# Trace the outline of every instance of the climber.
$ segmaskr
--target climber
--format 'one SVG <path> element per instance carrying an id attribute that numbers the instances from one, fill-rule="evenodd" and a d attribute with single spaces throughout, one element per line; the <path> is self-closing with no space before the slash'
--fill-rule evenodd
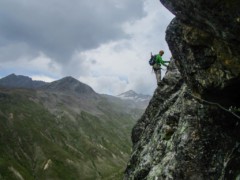
<path id="1" fill-rule="evenodd" d="M 151 66 L 153 66 L 153 70 L 156 76 L 157 82 L 158 86 L 161 80 L 161 65 L 162 65 L 166 67 L 168 66 L 164 63 L 168 63 L 171 61 L 164 61 L 162 58 L 162 57 L 164 53 L 164 52 L 165 51 L 161 50 L 160 49 L 159 54 L 155 55 L 153 56 L 151 52 L 151 58 L 153 58 L 155 56 L 155 63 Z"/>

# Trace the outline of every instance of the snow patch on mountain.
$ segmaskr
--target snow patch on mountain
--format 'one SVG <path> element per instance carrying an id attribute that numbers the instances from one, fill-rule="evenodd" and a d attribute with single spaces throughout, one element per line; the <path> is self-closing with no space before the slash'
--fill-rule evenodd
<path id="1" fill-rule="evenodd" d="M 139 102 L 150 101 L 151 98 L 153 98 L 149 95 L 147 95 L 139 94 L 132 90 L 130 90 L 121 94 L 117 95 L 117 97 L 125 100 L 132 100 L 136 102 Z"/>

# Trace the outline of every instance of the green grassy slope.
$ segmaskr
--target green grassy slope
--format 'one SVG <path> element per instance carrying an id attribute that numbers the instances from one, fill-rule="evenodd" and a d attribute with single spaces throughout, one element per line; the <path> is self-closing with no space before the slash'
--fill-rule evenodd
<path id="1" fill-rule="evenodd" d="M 129 157 L 131 145 L 130 140 L 130 132 L 132 127 L 136 120 L 129 114 L 119 112 L 119 107 L 115 107 L 107 102 L 104 98 L 96 103 L 98 109 L 101 114 L 97 115 L 93 115 L 87 111 L 79 110 L 79 113 L 73 112 L 69 105 L 63 102 L 60 107 L 55 107 L 59 113 L 51 113 L 38 98 L 36 92 L 28 90 L 14 90 L 8 91 L 0 89 L 0 179 L 85 179 L 121 179 L 123 171 Z M 47 100 L 51 103 L 51 98 Z M 113 110 L 118 108 L 118 111 Z"/>

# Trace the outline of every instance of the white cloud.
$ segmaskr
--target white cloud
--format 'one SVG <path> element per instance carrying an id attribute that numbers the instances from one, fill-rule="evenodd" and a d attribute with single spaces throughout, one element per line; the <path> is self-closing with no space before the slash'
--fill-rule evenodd
<path id="1" fill-rule="evenodd" d="M 1 66 L 1 71 L 0 76 L 8 75 L 7 72 L 25 75 L 29 76 L 36 80 L 50 81 L 61 78 L 65 76 L 72 76 L 89 85 L 97 92 L 111 94 L 115 95 L 131 89 L 144 94 L 152 94 L 156 87 L 156 83 L 155 76 L 148 64 L 150 56 L 150 52 L 156 53 L 161 49 L 165 50 L 164 59 L 168 60 L 171 56 L 165 41 L 165 30 L 170 21 L 173 17 L 168 10 L 165 9 L 158 0 L 153 0 L 131 1 L 125 0 L 121 1 L 113 0 L 109 0 L 104 3 L 96 1 L 96 5 L 87 1 L 74 1 L 76 5 L 68 3 L 65 7 L 65 1 L 52 1 L 59 6 L 46 7 L 45 4 L 39 1 L 36 6 L 35 2 L 28 3 L 23 6 L 21 3 L 20 9 L 16 12 L 17 16 L 11 11 L 14 7 L 4 0 L 8 7 L 1 6 L 5 13 L 12 21 L 5 21 L 6 28 L 1 29 L 0 32 L 6 45 L 0 43 L 0 51 L 3 56 L 0 56 Z M 28 6 L 37 11 L 34 19 L 28 18 L 28 14 L 31 8 L 25 9 Z M 94 18 L 89 16 L 89 9 L 94 5 Z M 9 51 L 14 49 L 14 56 L 8 57 Z M 64 13 L 65 8 L 71 10 L 70 14 Z M 14 60 L 5 60 L 4 57 L 11 59 L 18 58 Z M 36 19 L 41 23 L 36 26 Z M 144 2 L 144 9 L 142 9 L 142 2 Z M 59 18 L 66 20 L 61 22 Z M 22 45 L 22 39 L 26 40 Z M 38 5 L 42 11 L 37 9 Z M 113 9 L 109 8 L 114 5 Z M 84 6 L 80 6 L 82 2 Z M 28 26 L 21 26 L 25 24 Z"/>
<path id="2" fill-rule="evenodd" d="M 82 74 L 79 79 L 93 87 L 97 92 L 104 93 L 118 94 L 128 90 L 132 89 L 140 93 L 152 94 L 156 87 L 156 82 L 154 73 L 152 73 L 151 67 L 147 64 L 150 56 L 150 52 L 157 53 L 160 49 L 164 49 L 166 53 L 164 56 L 165 60 L 170 59 L 171 55 L 168 49 L 168 47 L 165 41 L 165 30 L 170 21 L 173 17 L 168 11 L 163 8 L 159 2 L 147 0 L 145 3 L 145 10 L 147 13 L 144 18 L 134 21 L 124 23 L 122 27 L 126 33 L 130 35 L 131 38 L 106 43 L 95 49 L 78 53 L 78 57 L 84 57 L 85 59 L 84 63 L 90 66 L 86 66 L 89 72 L 86 75 Z M 96 63 L 94 64 L 90 64 L 93 59 Z M 161 22 L 160 19 L 164 19 Z"/>
<path id="3" fill-rule="evenodd" d="M 30 77 L 33 79 L 31 80 L 40 80 L 46 82 L 52 82 L 58 79 L 54 79 L 50 77 L 43 75 L 34 75 Z"/>
<path id="4" fill-rule="evenodd" d="M 91 76 L 85 77 L 80 77 L 79 79 L 80 81 L 88 84 L 92 86 L 90 87 L 94 87 L 94 90 L 99 93 L 106 94 L 110 94 L 114 95 L 121 94 L 118 92 L 122 92 L 126 91 L 126 87 L 128 87 L 128 82 L 123 79 L 122 80 L 117 76 L 106 76 L 102 75 L 102 76 L 95 77 Z"/>
<path id="5" fill-rule="evenodd" d="M 14 61 L 3 62 L 1 70 L 4 71 L 8 70 L 9 71 L 13 71 L 12 73 L 29 76 L 32 77 L 38 77 L 37 80 L 47 80 L 47 82 L 54 80 L 60 77 L 61 77 L 61 72 L 62 70 L 60 65 L 45 55 L 41 52 L 37 56 L 33 58 L 31 57 L 21 57 Z"/>

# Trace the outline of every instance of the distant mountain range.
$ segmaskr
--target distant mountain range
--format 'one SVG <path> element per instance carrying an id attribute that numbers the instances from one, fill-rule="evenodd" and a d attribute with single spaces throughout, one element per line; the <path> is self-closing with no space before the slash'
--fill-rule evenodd
<path id="1" fill-rule="evenodd" d="M 71 77 L 66 77 L 51 83 L 47 83 L 40 81 L 34 81 L 29 77 L 12 74 L 8 76 L 0 79 L 0 125 L 1 129 L 0 134 L 0 178 L 7 179 L 122 179 L 122 175 L 131 151 L 131 143 L 130 138 L 131 130 L 133 126 L 143 113 L 148 102 L 143 106 L 141 99 L 145 99 L 140 94 L 138 99 L 136 92 L 132 97 L 130 96 L 132 91 L 124 93 L 117 97 L 106 95 L 98 94 L 89 86 Z"/>
<path id="2" fill-rule="evenodd" d="M 36 89 L 55 92 L 70 93 L 77 95 L 80 94 L 94 94 L 95 92 L 91 87 L 77 80 L 70 76 L 62 78 L 62 79 L 49 83 L 43 81 L 39 81 L 33 80 L 30 77 L 21 75 L 20 75 L 11 74 L 1 79 L 0 80 L 0 87 L 15 88 L 19 88 Z M 139 94 L 132 90 L 128 91 L 115 96 L 123 100 L 131 100 L 135 102 L 146 102 L 147 105 L 152 96 L 147 95 Z"/>

